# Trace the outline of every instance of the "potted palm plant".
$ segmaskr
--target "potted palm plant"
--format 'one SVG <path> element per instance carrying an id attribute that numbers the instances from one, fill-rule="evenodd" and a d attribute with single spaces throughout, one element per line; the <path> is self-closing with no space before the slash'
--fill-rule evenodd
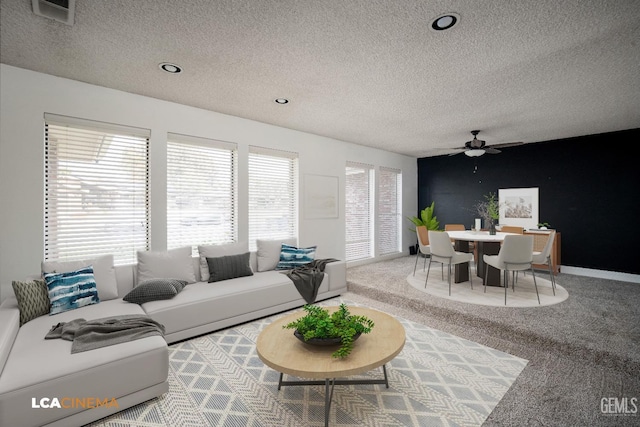
<path id="1" fill-rule="evenodd" d="M 430 206 L 428 206 L 420 212 L 420 217 L 415 216 L 411 217 L 407 217 L 416 227 L 425 226 L 429 230 L 439 230 L 439 222 L 434 214 L 435 202 L 432 202 Z M 410 251 L 412 256 L 418 252 L 418 245 L 416 244 L 411 251 Z M 412 228 L 411 231 L 415 232 L 415 228 Z"/>

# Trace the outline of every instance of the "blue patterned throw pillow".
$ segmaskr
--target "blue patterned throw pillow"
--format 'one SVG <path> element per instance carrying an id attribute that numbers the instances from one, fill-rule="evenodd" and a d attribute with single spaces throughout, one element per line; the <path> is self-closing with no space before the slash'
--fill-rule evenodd
<path id="1" fill-rule="evenodd" d="M 92 266 L 89 266 L 78 270 L 64 273 L 46 273 L 44 276 L 48 291 L 50 303 L 50 309 L 49 314 L 52 315 L 79 308 L 87 305 L 99 303 L 96 283 Z"/>
<path id="2" fill-rule="evenodd" d="M 276 270 L 288 270 L 313 262 L 315 257 L 316 246 L 305 248 L 299 248 L 289 245 L 283 243 L 281 248 L 280 259 L 276 267 Z"/>

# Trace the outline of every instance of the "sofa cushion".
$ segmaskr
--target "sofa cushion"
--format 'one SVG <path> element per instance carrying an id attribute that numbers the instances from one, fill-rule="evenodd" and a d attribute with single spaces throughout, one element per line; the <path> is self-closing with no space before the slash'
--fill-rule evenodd
<path id="1" fill-rule="evenodd" d="M 13 281 L 12 286 L 17 300 L 20 313 L 20 326 L 37 317 L 44 315 L 49 314 L 50 310 L 50 303 L 47 286 L 44 280 L 37 279 L 29 282 Z"/>
<path id="2" fill-rule="evenodd" d="M 258 273 L 275 269 L 280 259 L 281 248 L 283 243 L 289 245 L 296 245 L 297 243 L 296 238 L 286 238 L 288 239 L 266 240 L 257 239 L 257 257 Z"/>
<path id="3" fill-rule="evenodd" d="M 209 270 L 206 258 L 215 258 L 230 255 L 235 255 L 244 253 L 248 251 L 248 246 L 247 242 L 237 242 L 218 245 L 202 245 L 198 246 L 201 281 L 206 282 L 209 280 Z"/>
<path id="4" fill-rule="evenodd" d="M 105 255 L 96 258 L 84 260 L 72 261 L 46 261 L 42 263 L 42 272 L 44 278 L 44 273 L 49 273 L 53 272 L 62 273 L 78 270 L 84 267 L 91 265 L 93 269 L 98 292 L 98 298 L 102 301 L 118 298 L 118 292 L 117 283 L 114 266 L 113 255 Z"/>
<path id="5" fill-rule="evenodd" d="M 312 262 L 315 258 L 316 246 L 305 248 L 299 248 L 286 244 L 282 244 L 280 259 L 276 267 L 276 270 L 286 270 L 301 266 Z"/>
<path id="6" fill-rule="evenodd" d="M 249 263 L 250 253 L 246 251 L 244 254 L 230 255 L 212 258 L 206 258 L 208 264 L 210 277 L 208 282 L 216 282 L 224 280 L 254 275 Z"/>
<path id="7" fill-rule="evenodd" d="M 50 303 L 50 310 L 49 314 L 52 315 L 75 309 L 100 302 L 97 291 L 96 284 L 92 267 L 90 266 L 75 271 L 62 273 L 48 273 L 44 276 L 48 291 Z"/>
<path id="8" fill-rule="evenodd" d="M 151 279 L 140 283 L 129 292 L 128 294 L 123 297 L 123 300 L 131 303 L 140 304 L 151 301 L 174 298 L 173 297 L 182 291 L 187 282 L 183 280 L 173 279 Z"/>
<path id="9" fill-rule="evenodd" d="M 137 251 L 137 258 L 138 262 L 137 269 L 138 272 L 137 281 L 139 283 L 152 279 L 172 278 L 186 281 L 193 284 L 196 280 L 192 258 L 192 250 L 190 246 L 165 251 Z"/>

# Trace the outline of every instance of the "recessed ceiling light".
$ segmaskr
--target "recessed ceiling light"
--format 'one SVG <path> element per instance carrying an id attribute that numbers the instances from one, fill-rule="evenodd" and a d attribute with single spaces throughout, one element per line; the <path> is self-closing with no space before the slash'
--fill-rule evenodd
<path id="1" fill-rule="evenodd" d="M 176 64 L 168 63 L 164 62 L 166 63 L 160 63 L 159 66 L 163 71 L 173 74 L 177 74 L 182 72 L 182 68 Z"/>
<path id="2" fill-rule="evenodd" d="M 437 18 L 432 22 L 431 27 L 434 30 L 438 31 L 442 31 L 450 28 L 454 26 L 458 22 L 460 18 L 458 14 L 454 13 L 447 13 Z"/>
<path id="3" fill-rule="evenodd" d="M 277 98 L 273 101 L 275 102 L 282 105 L 286 104 L 290 101 L 288 99 L 284 98 Z"/>

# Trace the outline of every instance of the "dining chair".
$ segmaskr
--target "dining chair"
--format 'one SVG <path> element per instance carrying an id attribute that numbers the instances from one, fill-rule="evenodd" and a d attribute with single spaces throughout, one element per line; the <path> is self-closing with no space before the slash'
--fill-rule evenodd
<path id="1" fill-rule="evenodd" d="M 505 294 L 505 306 L 507 301 L 507 292 L 509 285 L 509 272 L 514 273 L 518 271 L 522 271 L 531 270 L 539 304 L 540 300 L 535 275 L 533 268 L 533 247 L 534 241 L 532 235 L 509 235 L 505 237 L 498 255 L 483 255 L 483 261 L 488 265 L 503 271 Z M 488 267 L 485 265 L 484 293 L 486 293 Z M 513 278 L 512 291 L 515 291 L 515 278 Z"/>
<path id="2" fill-rule="evenodd" d="M 511 226 L 503 225 L 500 230 L 501 232 L 519 234 L 524 234 L 524 228 L 522 227 L 515 226 Z"/>
<path id="3" fill-rule="evenodd" d="M 416 232 L 418 241 L 419 249 L 418 253 L 416 255 L 416 262 L 415 262 L 413 275 L 415 276 L 416 269 L 418 260 L 421 254 L 425 256 L 424 260 L 423 269 L 424 270 L 426 263 L 426 256 L 430 255 L 431 252 L 430 249 L 428 231 L 426 226 L 416 226 Z"/>
<path id="4" fill-rule="evenodd" d="M 465 231 L 465 226 L 462 224 L 445 224 L 444 230 L 447 231 Z M 455 243 L 455 239 L 451 239 L 451 243 Z"/>
<path id="5" fill-rule="evenodd" d="M 451 244 L 449 234 L 445 231 L 437 231 L 431 230 L 428 232 L 431 249 L 431 254 L 425 282 L 425 288 L 426 288 L 432 261 L 440 262 L 444 267 L 445 263 L 448 267 L 448 275 L 449 295 L 451 295 L 452 269 L 452 266 L 466 262 L 468 264 L 469 274 L 469 279 L 471 283 L 471 289 L 473 289 L 471 269 L 471 262 L 473 259 L 473 253 L 459 252 L 455 251 Z"/>
<path id="6" fill-rule="evenodd" d="M 551 257 L 551 252 L 556 232 L 555 230 L 551 230 L 548 237 L 544 247 L 541 252 L 533 252 L 533 256 L 532 263 L 534 264 L 547 265 L 549 270 L 550 278 L 552 285 L 553 295 L 555 295 L 555 277 L 553 271 L 553 267 Z"/>

